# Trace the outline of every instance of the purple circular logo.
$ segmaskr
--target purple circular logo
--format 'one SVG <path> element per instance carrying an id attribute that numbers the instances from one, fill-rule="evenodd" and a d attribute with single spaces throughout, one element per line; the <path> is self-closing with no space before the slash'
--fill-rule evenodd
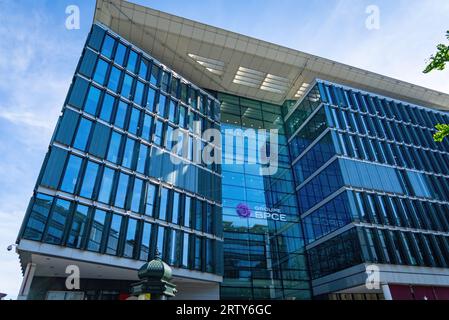
<path id="1" fill-rule="evenodd" d="M 251 215 L 251 211 L 247 205 L 241 203 L 236 207 L 236 211 L 238 215 L 242 218 L 249 218 Z"/>

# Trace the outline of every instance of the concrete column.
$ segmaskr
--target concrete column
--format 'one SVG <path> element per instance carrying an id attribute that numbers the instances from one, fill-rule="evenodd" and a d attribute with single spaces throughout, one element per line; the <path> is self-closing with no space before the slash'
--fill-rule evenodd
<path id="1" fill-rule="evenodd" d="M 18 296 L 18 300 L 27 300 L 31 285 L 32 281 L 34 277 L 36 266 L 36 264 L 32 263 L 28 263 L 26 268 L 21 286 Z"/>
<path id="2" fill-rule="evenodd" d="M 383 284 L 381 285 L 382 289 L 382 290 L 384 297 L 385 300 L 393 300 L 390 289 L 389 288 L 388 284 Z"/>

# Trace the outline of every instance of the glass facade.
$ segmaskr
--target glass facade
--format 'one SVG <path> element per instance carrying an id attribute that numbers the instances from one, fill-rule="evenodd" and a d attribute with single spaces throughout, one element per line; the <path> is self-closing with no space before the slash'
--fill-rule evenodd
<path id="1" fill-rule="evenodd" d="M 279 136 L 277 143 L 279 154 L 278 172 L 274 175 L 262 176 L 259 170 L 262 165 L 259 156 L 254 164 L 249 159 L 257 150 L 267 147 L 259 140 L 255 146 L 247 140 L 240 146 L 235 141 L 233 150 L 227 150 L 224 142 L 222 173 L 223 177 L 223 217 L 224 239 L 224 280 L 221 287 L 221 299 L 307 299 L 311 297 L 309 280 L 305 255 L 304 240 L 296 195 L 294 191 L 294 181 L 288 145 L 280 106 L 265 103 L 218 92 L 217 96 L 221 103 L 221 126 L 224 138 L 227 130 L 265 129 L 277 129 Z M 258 216 L 258 212 L 276 212 L 285 216 L 285 220 L 281 221 L 271 216 Z M 237 212 L 242 206 L 249 209 L 249 216 L 242 216 Z M 230 155 L 233 160 L 242 159 L 242 163 L 228 163 Z"/>
<path id="2" fill-rule="evenodd" d="M 363 262 L 447 268 L 449 252 L 449 201 L 449 183 L 448 178 L 449 142 L 435 143 L 433 137 L 435 123 L 449 123 L 449 114 L 322 81 L 318 81 L 306 97 L 292 109 L 283 111 L 287 114 L 286 125 L 290 134 L 289 145 L 292 155 L 299 206 L 304 227 L 311 277 L 315 279 Z"/>
<path id="3" fill-rule="evenodd" d="M 184 135 L 193 141 L 201 141 L 201 133 L 208 128 L 220 128 L 220 103 L 212 96 L 175 74 L 148 55 L 99 25 L 94 25 L 84 50 L 40 175 L 20 237 L 25 239 L 112 255 L 128 259 L 147 261 L 153 258 L 157 247 L 165 261 L 169 261 L 172 266 L 221 275 L 223 238 L 221 218 L 221 174 L 218 167 L 192 161 L 182 149 L 177 155 L 179 164 L 171 162 L 171 147 L 162 141 L 169 140 L 173 130 L 181 128 Z M 203 124 L 198 133 L 189 124 L 195 120 Z"/>

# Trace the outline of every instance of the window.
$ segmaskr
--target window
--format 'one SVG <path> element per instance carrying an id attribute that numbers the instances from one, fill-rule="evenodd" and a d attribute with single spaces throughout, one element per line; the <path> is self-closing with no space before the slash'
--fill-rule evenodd
<path id="1" fill-rule="evenodd" d="M 104 229 L 106 214 L 106 212 L 102 210 L 96 209 L 93 220 L 89 237 L 88 246 L 87 245 L 88 250 L 96 252 L 99 252 L 100 250 L 102 240 Z"/>
<path id="2" fill-rule="evenodd" d="M 96 116 L 97 112 L 97 107 L 100 99 L 101 91 L 92 85 L 89 90 L 84 109 L 84 111 L 92 115 Z"/>
<path id="3" fill-rule="evenodd" d="M 76 185 L 77 185 L 78 177 L 79 175 L 82 162 L 82 159 L 79 157 L 71 155 L 68 162 L 65 172 L 61 187 L 61 190 L 70 193 L 74 193 Z"/>
<path id="4" fill-rule="evenodd" d="M 182 260 L 182 267 L 187 268 L 189 267 L 189 255 L 190 257 L 189 250 L 189 246 L 190 238 L 188 233 L 184 233 L 183 237 L 183 241 Z"/>
<path id="5" fill-rule="evenodd" d="M 121 70 L 114 66 L 111 69 L 111 70 L 107 86 L 109 89 L 115 92 L 117 92 L 117 91 L 119 87 L 121 75 L 122 74 Z"/>
<path id="6" fill-rule="evenodd" d="M 139 259 L 143 261 L 148 261 L 150 249 L 150 243 L 151 237 L 152 225 L 146 222 L 144 222 L 144 224 L 142 234 L 140 250 L 140 254 Z"/>
<path id="7" fill-rule="evenodd" d="M 174 129 L 170 124 L 169 126 L 168 124 L 167 129 L 165 136 L 165 140 L 164 145 L 165 146 L 167 150 L 171 150 L 173 145 L 173 135 Z"/>
<path id="8" fill-rule="evenodd" d="M 185 107 L 181 105 L 179 109 L 179 117 L 178 122 L 180 127 L 185 128 L 186 128 L 186 115 L 187 111 L 186 107 Z"/>
<path id="9" fill-rule="evenodd" d="M 116 195 L 115 196 L 115 200 L 114 205 L 120 208 L 124 208 L 125 206 L 127 192 L 129 180 L 129 175 L 122 173 L 120 173 L 119 178 Z"/>
<path id="10" fill-rule="evenodd" d="M 65 225 L 70 212 L 71 203 L 68 201 L 60 199 L 57 199 L 54 205 L 50 218 L 48 222 L 47 230 L 43 240 L 44 242 L 58 245 L 61 244 L 65 228 Z"/>
<path id="11" fill-rule="evenodd" d="M 136 109 L 137 108 L 132 108 L 132 110 L 130 118 L 128 131 L 131 133 L 136 135 L 138 131 L 139 127 L 140 114 L 140 110 Z"/>
<path id="12" fill-rule="evenodd" d="M 138 55 L 137 54 L 135 51 L 131 50 L 129 54 L 127 65 L 127 69 L 134 73 L 136 69 Z"/>
<path id="13" fill-rule="evenodd" d="M 169 190 L 165 188 L 162 187 L 161 190 L 159 206 L 159 214 L 158 218 L 162 220 L 165 220 L 167 217 L 167 210 L 168 200 Z"/>
<path id="14" fill-rule="evenodd" d="M 214 258 L 213 256 L 214 250 L 213 244 L 214 244 L 213 240 L 209 239 L 206 239 L 206 272 L 212 273 L 214 270 Z"/>
<path id="15" fill-rule="evenodd" d="M 108 204 L 110 201 L 111 192 L 114 178 L 115 171 L 112 169 L 106 167 L 104 170 L 98 200 L 101 202 Z"/>
<path id="16" fill-rule="evenodd" d="M 196 200 L 195 213 L 195 228 L 196 230 L 203 231 L 203 202 L 198 200 Z"/>
<path id="17" fill-rule="evenodd" d="M 127 47 L 121 43 L 119 43 L 117 47 L 116 53 L 115 56 L 115 62 L 123 67 L 125 58 L 126 55 Z"/>
<path id="18" fill-rule="evenodd" d="M 197 270 L 201 270 L 202 268 L 201 263 L 202 265 L 202 249 L 203 243 L 202 238 L 198 237 L 195 237 L 195 241 L 194 260 L 194 269 Z"/>
<path id="19" fill-rule="evenodd" d="M 127 168 L 132 168 L 133 163 L 133 156 L 136 142 L 134 139 L 128 138 L 127 138 L 124 152 L 123 156 L 122 165 Z"/>
<path id="20" fill-rule="evenodd" d="M 132 211 L 137 213 L 141 213 L 141 205 L 143 186 L 144 184 L 142 180 L 138 178 L 135 178 L 131 202 L 131 209 Z"/>
<path id="21" fill-rule="evenodd" d="M 40 241 L 46 224 L 53 201 L 53 197 L 41 194 L 37 194 L 32 208 L 28 219 L 26 227 L 24 231 L 23 238 L 27 239 L 32 240 Z"/>
<path id="22" fill-rule="evenodd" d="M 125 125 L 126 117 L 128 109 L 128 104 L 127 104 L 123 101 L 120 100 L 119 104 L 118 105 L 116 114 L 115 119 L 115 126 L 120 127 L 118 128 L 124 129 Z"/>
<path id="23" fill-rule="evenodd" d="M 131 99 L 131 93 L 133 82 L 133 77 L 127 74 L 125 74 L 122 85 L 121 94 L 124 97 L 128 99 Z"/>
<path id="24" fill-rule="evenodd" d="M 130 218 L 128 221 L 128 226 L 126 234 L 123 256 L 129 258 L 133 258 L 134 254 L 135 246 L 137 238 L 137 220 L 135 219 Z"/>
<path id="25" fill-rule="evenodd" d="M 68 247 L 80 249 L 83 243 L 83 239 L 85 236 L 85 231 L 88 220 L 88 214 L 89 208 L 86 206 L 78 204 L 74 213 L 72 222 L 67 241 L 67 245 Z"/>
<path id="26" fill-rule="evenodd" d="M 184 218 L 184 226 L 187 227 L 191 227 L 191 221 L 190 223 L 191 217 L 190 213 L 191 211 L 191 199 L 189 196 L 185 196 L 185 201 Z"/>
<path id="27" fill-rule="evenodd" d="M 118 158 L 121 144 L 122 136 L 120 133 L 113 131 L 110 142 L 109 147 L 107 158 L 107 160 L 116 163 L 118 162 Z"/>
<path id="28" fill-rule="evenodd" d="M 151 71 L 150 79 L 150 83 L 156 86 L 158 85 L 159 79 L 159 73 L 160 69 L 157 65 L 153 63 Z"/>
<path id="29" fill-rule="evenodd" d="M 154 143 L 161 146 L 162 144 L 163 126 L 163 122 L 159 120 L 156 121 L 156 126 L 153 141 Z"/>
<path id="30" fill-rule="evenodd" d="M 157 241 L 157 249 L 162 256 L 163 259 L 165 259 L 164 250 L 164 234 L 165 228 L 162 226 L 158 226 Z"/>
<path id="31" fill-rule="evenodd" d="M 143 58 L 142 57 L 141 62 L 139 68 L 139 76 L 144 79 L 147 79 L 147 75 L 149 67 L 149 61 L 147 59 Z"/>
<path id="32" fill-rule="evenodd" d="M 86 151 L 89 138 L 92 126 L 92 122 L 91 121 L 84 118 L 81 118 L 78 128 L 73 146 L 73 147 L 82 151 Z"/>
<path id="33" fill-rule="evenodd" d="M 146 163 L 148 151 L 148 147 L 146 145 L 142 144 L 140 144 L 136 171 L 140 173 L 145 174 L 146 172 Z"/>
<path id="34" fill-rule="evenodd" d="M 134 98 L 134 102 L 139 105 L 142 106 L 143 101 L 143 97 L 145 86 L 141 81 L 137 81 L 136 86 Z"/>
<path id="35" fill-rule="evenodd" d="M 170 86 L 169 85 L 170 77 L 170 73 L 163 71 L 162 74 L 161 85 L 161 89 L 164 91 L 168 93 L 169 91 Z"/>
<path id="36" fill-rule="evenodd" d="M 61 177 L 67 157 L 67 151 L 56 147 L 51 147 L 50 154 L 47 161 L 45 166 L 45 170 L 43 176 L 41 180 L 41 185 L 55 189 L 58 188 Z"/>
<path id="37" fill-rule="evenodd" d="M 105 93 L 103 100 L 103 101 L 99 118 L 107 122 L 110 122 L 112 114 L 115 101 L 115 98 L 109 94 L 107 93 Z"/>
<path id="38" fill-rule="evenodd" d="M 106 35 L 105 39 L 104 40 L 101 52 L 103 55 L 111 59 L 113 54 L 114 44 L 115 46 L 115 40 L 110 35 Z"/>
<path id="39" fill-rule="evenodd" d="M 156 91 L 152 88 L 150 87 L 148 90 L 146 106 L 146 110 L 147 109 L 152 112 L 154 111 L 155 99 L 156 95 Z"/>
<path id="40" fill-rule="evenodd" d="M 89 161 L 88 162 L 84 175 L 84 176 L 80 193 L 80 196 L 91 199 L 92 197 L 95 185 L 97 174 L 99 169 L 99 165 L 96 163 Z"/>
<path id="41" fill-rule="evenodd" d="M 173 194 L 173 199 L 172 204 L 173 202 L 172 209 L 172 215 L 171 219 L 172 223 L 177 224 L 179 223 L 179 209 L 180 195 L 178 192 L 174 191 Z"/>
<path id="42" fill-rule="evenodd" d="M 120 233 L 122 221 L 122 216 L 117 214 L 113 214 L 112 216 L 111 223 L 109 230 L 109 232 L 106 251 L 107 254 L 116 255 L 120 236 Z"/>
<path id="43" fill-rule="evenodd" d="M 172 121 L 170 122 L 175 123 L 176 117 L 176 103 L 175 101 L 170 99 L 169 108 L 169 121 Z"/>
<path id="44" fill-rule="evenodd" d="M 148 183 L 147 186 L 146 198 L 145 209 L 145 215 L 149 216 L 153 216 L 154 214 L 155 199 L 156 193 L 156 186 L 150 183 Z"/>
<path id="45" fill-rule="evenodd" d="M 145 113 L 144 117 L 141 135 L 141 137 L 147 141 L 150 141 L 151 135 L 152 119 L 153 119 L 150 115 L 146 114 Z"/>
<path id="46" fill-rule="evenodd" d="M 159 100 L 157 113 L 162 117 L 165 118 L 166 112 L 167 97 L 163 94 L 159 94 Z"/>
<path id="47" fill-rule="evenodd" d="M 181 251 L 181 233 L 180 231 L 172 230 L 168 230 L 170 235 L 168 240 L 170 241 L 169 244 L 169 264 L 174 266 L 178 264 L 179 260 L 179 256 Z"/>
<path id="48" fill-rule="evenodd" d="M 108 64 L 105 60 L 101 59 L 99 59 L 97 63 L 96 69 L 94 75 L 93 80 L 98 83 L 102 85 L 104 85 L 106 77 L 107 71 L 109 65 Z"/>
<path id="49" fill-rule="evenodd" d="M 107 148 L 107 141 L 109 141 L 111 130 L 109 127 L 98 122 L 96 122 L 95 127 L 93 131 L 92 137 L 89 144 L 89 153 L 95 156 L 100 158 L 104 158 L 106 154 Z"/>

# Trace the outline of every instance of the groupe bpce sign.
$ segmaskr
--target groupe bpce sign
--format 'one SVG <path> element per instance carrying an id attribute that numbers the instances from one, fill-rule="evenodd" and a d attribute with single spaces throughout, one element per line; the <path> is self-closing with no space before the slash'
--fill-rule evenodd
<path id="1" fill-rule="evenodd" d="M 249 207 L 245 204 L 241 203 L 236 208 L 236 212 L 239 217 L 244 218 L 249 218 L 253 217 L 257 219 L 260 219 L 287 222 L 287 216 L 279 211 L 281 209 L 262 207 L 258 207 L 258 206 L 254 208 L 254 215 Z"/>

